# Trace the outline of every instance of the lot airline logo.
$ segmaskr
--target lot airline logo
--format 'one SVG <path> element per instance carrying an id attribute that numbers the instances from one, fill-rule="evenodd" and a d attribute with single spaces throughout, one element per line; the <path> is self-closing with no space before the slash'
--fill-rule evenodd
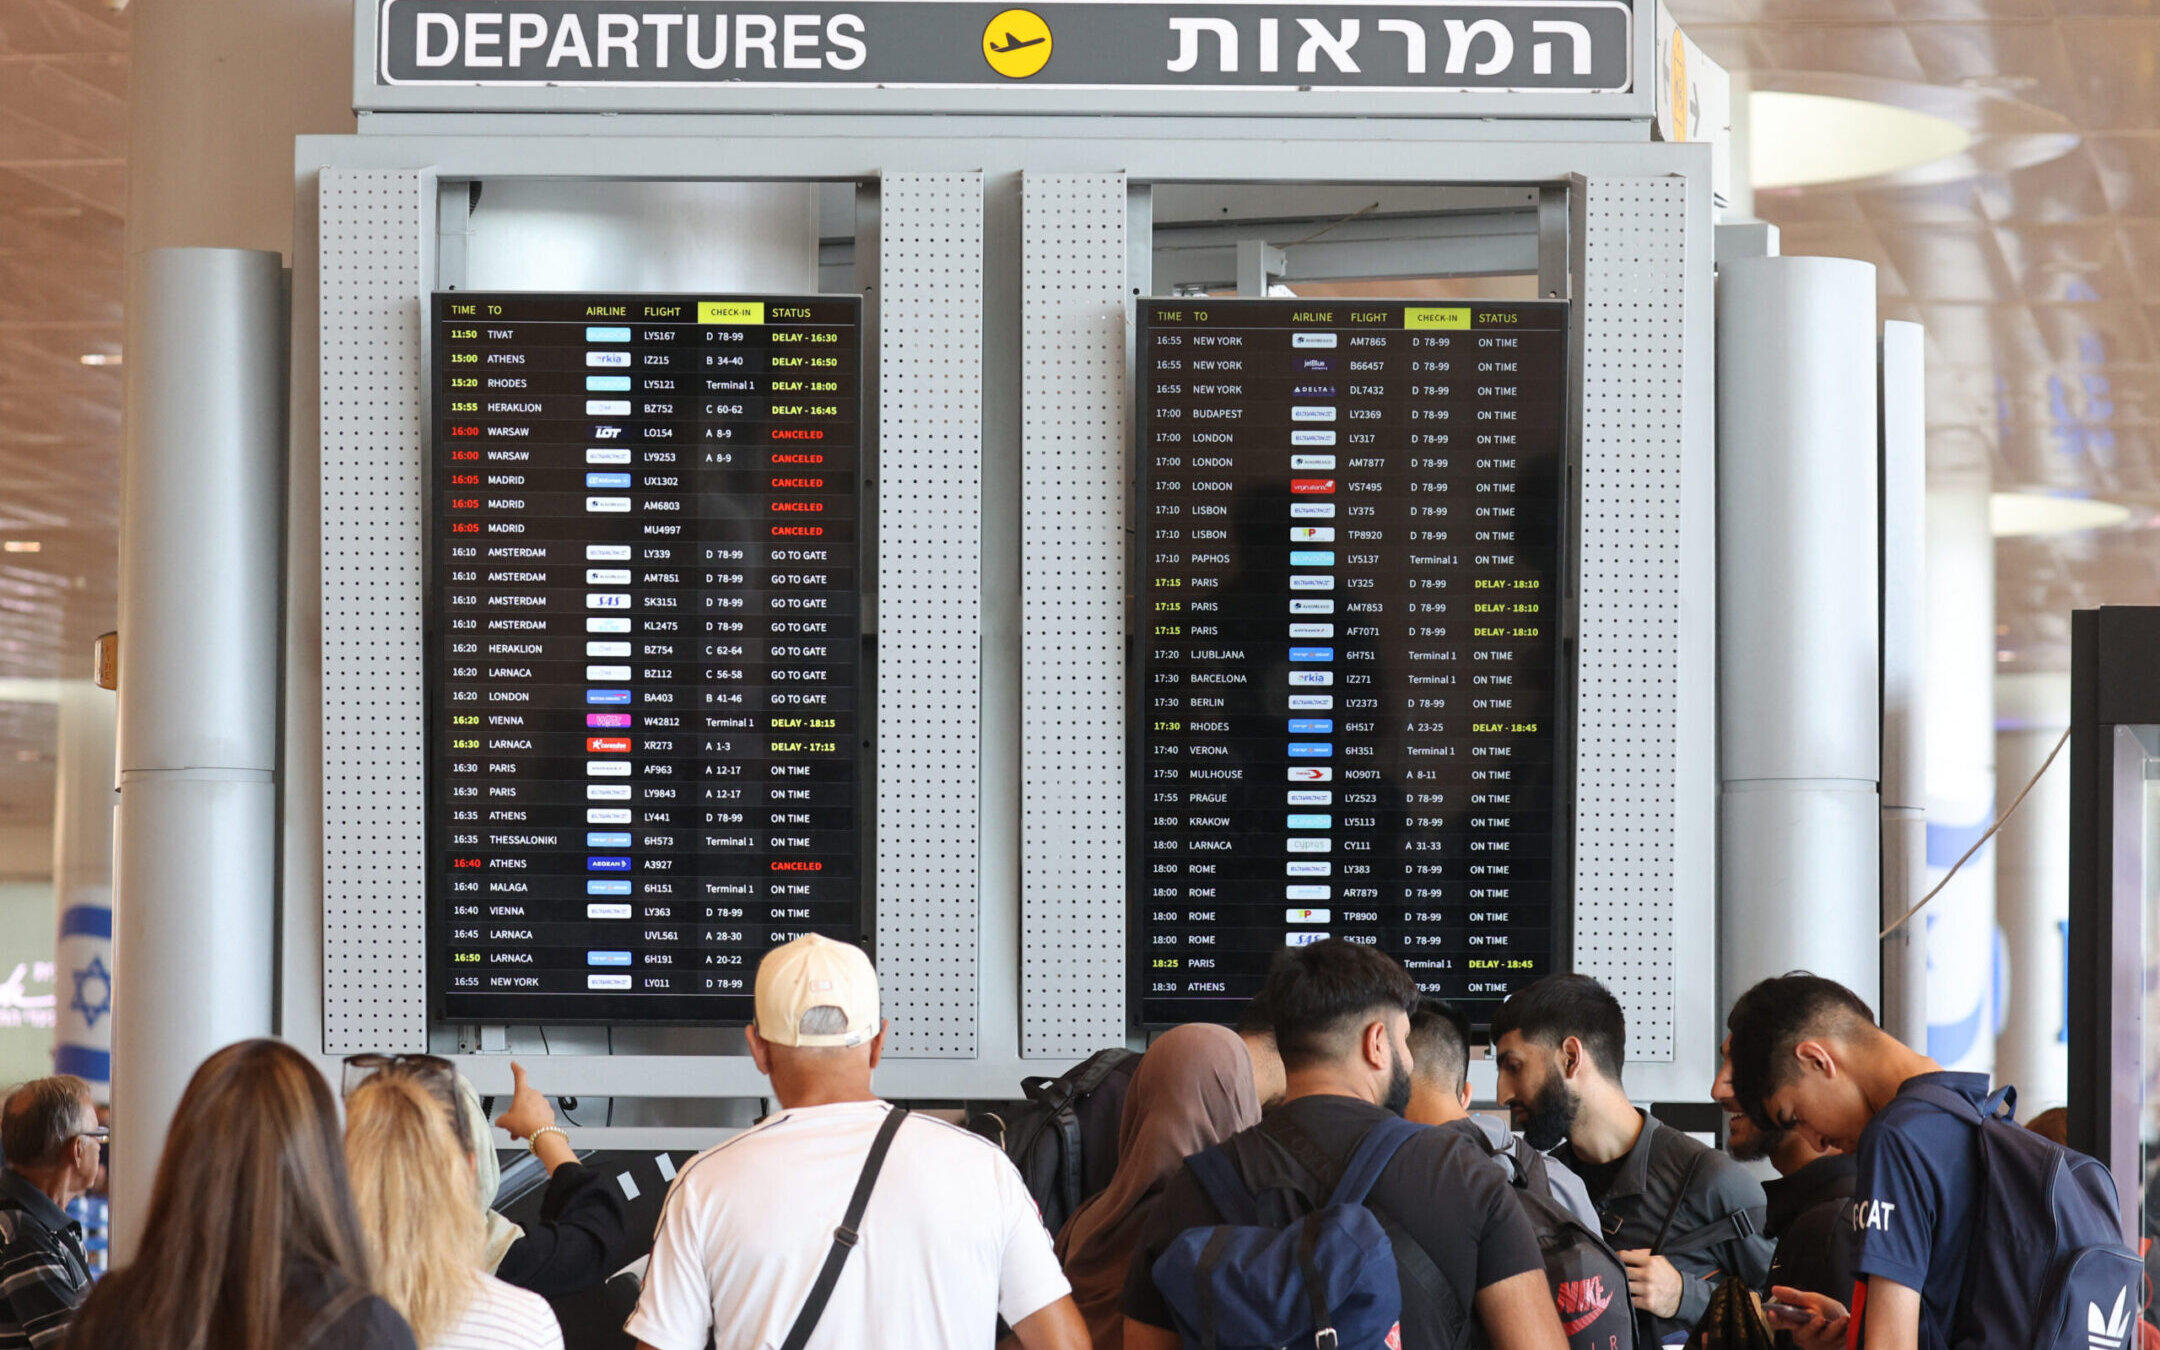
<path id="1" fill-rule="evenodd" d="M 1053 37 L 1047 23 L 1035 12 L 1024 9 L 1007 9 L 995 15 L 983 29 L 982 49 L 985 60 L 996 73 L 1009 79 L 1024 79 L 1040 72 L 1048 63 L 1054 46 Z"/>

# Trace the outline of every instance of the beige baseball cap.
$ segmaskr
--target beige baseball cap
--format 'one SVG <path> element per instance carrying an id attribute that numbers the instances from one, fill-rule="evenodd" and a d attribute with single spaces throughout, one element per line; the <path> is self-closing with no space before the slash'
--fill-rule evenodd
<path id="1" fill-rule="evenodd" d="M 858 947 L 815 934 L 806 934 L 768 952 L 759 965 L 755 985 L 755 1011 L 759 1037 L 770 1044 L 795 1047 L 850 1047 L 865 1044 L 879 1033 L 881 1023 L 878 984 L 868 956 Z M 821 1006 L 837 1007 L 846 1017 L 845 1031 L 804 1034 L 800 1029 L 804 1013 Z"/>

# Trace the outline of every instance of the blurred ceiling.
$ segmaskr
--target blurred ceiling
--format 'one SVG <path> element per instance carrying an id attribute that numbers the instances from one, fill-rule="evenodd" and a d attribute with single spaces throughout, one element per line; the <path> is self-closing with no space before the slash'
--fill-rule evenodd
<path id="1" fill-rule="evenodd" d="M 82 355 L 120 353 L 124 263 L 127 34 L 124 18 L 100 0 L 0 0 L 0 540 L 38 544 L 38 552 L 0 552 L 0 677 L 87 676 L 91 640 L 114 626 L 119 478 L 120 369 L 83 366 Z M 0 703 L 0 825 L 50 819 L 55 722 L 51 705 Z"/>
<path id="2" fill-rule="evenodd" d="M 1927 325 L 1930 474 L 1986 471 L 1998 488 L 2032 487 L 2089 493 L 2135 504 L 2140 527 L 2160 519 L 2160 42 L 2157 0 L 1668 0 L 1677 20 L 1714 58 L 1769 88 L 1814 83 L 1829 75 L 1908 86 L 1907 104 L 1927 103 L 1931 85 L 2030 124 L 2060 119 L 2081 137 L 2074 150 L 2046 162 L 1930 186 L 1790 189 L 1756 194 L 1756 214 L 1781 226 L 1784 253 L 1856 257 L 1878 265 L 1883 317 Z M 2067 670 L 2069 611 L 2101 604 L 2160 602 L 2160 535 L 2145 527 L 1997 543 L 1998 658 L 2004 671 Z"/>

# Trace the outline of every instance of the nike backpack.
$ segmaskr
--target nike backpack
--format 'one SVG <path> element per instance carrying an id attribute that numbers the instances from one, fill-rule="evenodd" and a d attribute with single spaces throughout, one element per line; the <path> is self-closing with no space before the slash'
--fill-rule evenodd
<path id="1" fill-rule="evenodd" d="M 1600 1234 L 1585 1227 L 1569 1208 L 1554 1197 L 1548 1180 L 1546 1156 L 1518 1137 L 1510 1153 L 1487 1149 L 1510 1164 L 1513 1192 L 1536 1235 L 1562 1326 L 1571 1350 L 1634 1350 L 1635 1322 L 1624 1266 Z"/>
<path id="2" fill-rule="evenodd" d="M 2014 1123 L 2015 1088 L 2003 1087 L 1978 1107 L 1967 1097 L 1938 1085 L 1922 1084 L 1908 1089 L 1915 1097 L 1977 1126 L 1980 1196 L 1950 1342 L 1956 1350 L 2136 1350 L 2144 1274 L 2141 1259 L 2124 1243 L 2114 1179 L 2100 1161 L 2060 1146 Z"/>

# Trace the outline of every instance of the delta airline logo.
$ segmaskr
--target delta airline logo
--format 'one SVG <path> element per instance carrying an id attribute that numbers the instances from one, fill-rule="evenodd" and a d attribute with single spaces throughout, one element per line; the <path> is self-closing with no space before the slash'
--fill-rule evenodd
<path id="1" fill-rule="evenodd" d="M 1606 1312 L 1613 1300 L 1613 1293 L 1604 1287 L 1601 1276 L 1593 1276 L 1583 1280 L 1560 1282 L 1556 1294 L 1557 1307 L 1562 1317 L 1564 1334 L 1571 1338 L 1582 1332 Z"/>
<path id="2" fill-rule="evenodd" d="M 2133 1321 L 2134 1311 L 2126 1302 L 2129 1290 L 2126 1285 L 2117 1296 L 2110 1314 L 2104 1316 L 2098 1303 L 2088 1303 L 2088 1341 L 2090 1350 L 2124 1350 Z"/>

